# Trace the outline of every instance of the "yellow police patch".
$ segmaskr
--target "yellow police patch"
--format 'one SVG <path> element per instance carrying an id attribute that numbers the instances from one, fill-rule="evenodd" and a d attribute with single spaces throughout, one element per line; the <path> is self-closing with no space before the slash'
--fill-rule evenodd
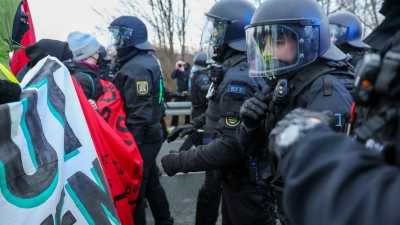
<path id="1" fill-rule="evenodd" d="M 241 120 L 234 117 L 226 117 L 226 124 L 231 127 L 232 127 L 236 126 L 240 124 Z"/>
<path id="2" fill-rule="evenodd" d="M 148 82 L 146 81 L 137 81 L 136 84 L 136 86 L 138 94 L 143 95 L 147 93 L 148 91 Z"/>

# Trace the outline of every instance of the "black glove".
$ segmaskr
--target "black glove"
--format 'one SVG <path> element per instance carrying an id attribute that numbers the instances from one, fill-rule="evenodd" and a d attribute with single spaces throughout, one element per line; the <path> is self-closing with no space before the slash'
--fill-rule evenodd
<path id="1" fill-rule="evenodd" d="M 306 134 L 308 130 L 310 130 L 318 124 L 322 123 L 327 125 L 331 127 L 335 126 L 337 119 L 332 112 L 328 111 L 320 112 L 316 112 L 307 110 L 300 108 L 296 108 L 298 109 L 293 110 L 282 119 L 277 124 L 270 134 L 269 139 L 269 150 L 271 153 L 279 158 L 281 158 L 288 152 L 290 148 Z"/>
<path id="2" fill-rule="evenodd" d="M 17 101 L 20 99 L 21 91 L 20 85 L 7 80 L 0 80 L 0 104 L 2 104 Z"/>
<path id="3" fill-rule="evenodd" d="M 257 92 L 253 97 L 245 101 L 240 110 L 240 116 L 243 125 L 246 130 L 251 130 L 259 126 L 263 118 L 265 118 L 266 113 L 268 109 L 268 105 L 271 99 L 271 97 L 269 93 L 268 94 L 269 88 L 264 88 L 261 93 Z"/>
<path id="4" fill-rule="evenodd" d="M 167 143 L 169 143 L 175 140 L 178 136 L 182 138 L 183 137 L 186 135 L 189 135 L 196 131 L 195 125 L 190 123 L 189 124 L 183 125 L 181 125 L 175 128 L 167 137 Z"/>
<path id="5" fill-rule="evenodd" d="M 177 151 L 171 150 L 169 152 L 170 154 L 163 156 L 161 160 L 162 166 L 165 172 L 168 176 L 174 176 L 176 173 L 180 172 L 178 167 L 176 163 L 178 159 L 178 155 Z"/>

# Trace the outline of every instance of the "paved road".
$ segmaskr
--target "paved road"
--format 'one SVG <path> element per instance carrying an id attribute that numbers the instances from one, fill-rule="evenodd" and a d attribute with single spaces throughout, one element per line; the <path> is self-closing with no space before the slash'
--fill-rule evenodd
<path id="1" fill-rule="evenodd" d="M 181 139 L 171 143 L 164 143 L 159 154 L 157 158 L 157 164 L 162 172 L 162 176 L 159 178 L 166 192 L 170 205 L 171 213 L 175 220 L 175 225 L 194 225 L 197 196 L 198 191 L 202 184 L 204 180 L 204 172 L 193 173 L 185 174 L 178 174 L 172 177 L 168 177 L 164 172 L 161 166 L 161 157 L 168 153 L 169 150 L 178 150 L 183 142 Z M 150 209 L 146 208 L 147 225 L 151 225 L 155 223 L 154 222 Z M 217 225 L 221 225 L 221 215 L 220 215 L 217 222 Z"/>

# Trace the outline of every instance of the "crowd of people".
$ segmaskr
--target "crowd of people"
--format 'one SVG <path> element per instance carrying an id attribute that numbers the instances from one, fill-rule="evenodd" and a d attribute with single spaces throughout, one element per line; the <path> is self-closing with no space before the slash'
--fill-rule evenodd
<path id="1" fill-rule="evenodd" d="M 164 101 L 166 96 L 161 65 L 153 53 L 157 49 L 149 43 L 146 25 L 136 16 L 121 16 L 113 20 L 109 27 L 109 41 L 105 47 L 91 34 L 78 31 L 70 32 L 66 42 L 44 38 L 24 49 L 30 61 L 15 75 L 10 72 L 9 52 L 17 50 L 29 25 L 21 2 L 0 0 L 6 19 L 0 22 L 0 104 L 22 101 L 20 82 L 45 72 L 36 70 L 43 58 L 54 57 L 70 74 L 78 94 L 82 93 L 94 111 L 98 113 L 127 146 L 138 150 L 141 160 L 132 159 L 132 163 L 140 164 L 140 184 L 133 197 L 129 187 L 119 196 L 108 182 L 110 198 L 116 208 L 120 221 L 127 224 L 146 225 L 145 207 L 150 207 L 156 225 L 174 224 L 167 195 L 159 179 L 160 170 L 155 162 L 164 141 L 171 142 L 178 138 L 187 136 L 180 148 L 172 150 L 160 160 L 167 176 L 205 170 L 205 179 L 198 193 L 194 225 L 216 224 L 221 209 L 223 225 L 266 224 L 357 224 L 398 224 L 397 204 L 400 158 L 400 121 L 398 68 L 400 64 L 400 4 L 394 0 L 385 0 L 380 11 L 385 19 L 364 41 L 361 21 L 351 12 L 338 12 L 328 16 L 316 0 L 266 0 L 257 8 L 247 0 L 219 0 L 206 13 L 200 43 L 206 50 L 195 54 L 193 64 L 181 59 L 177 60 L 170 78 L 177 79 L 177 93 L 173 96 L 177 101 L 192 101 L 192 119 L 185 115 L 185 125 L 178 125 L 178 117 L 173 117 L 168 135 L 164 119 Z M 0 139 L 0 150 L 5 152 L 9 142 L 4 142 L 11 134 L 1 134 Z M 123 213 L 117 202 L 120 198 L 129 198 L 126 203 L 129 213 Z M 124 162 L 113 162 L 120 165 L 120 171 L 124 171 Z M 105 177 L 109 182 L 112 177 L 106 172 Z"/>

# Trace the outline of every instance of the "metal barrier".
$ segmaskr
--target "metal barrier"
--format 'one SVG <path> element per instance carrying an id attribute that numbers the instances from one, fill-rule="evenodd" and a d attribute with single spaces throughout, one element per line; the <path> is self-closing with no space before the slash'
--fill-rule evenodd
<path id="1" fill-rule="evenodd" d="M 191 111 L 192 103 L 189 101 L 185 101 L 187 102 L 164 102 L 165 106 L 165 114 L 168 116 L 172 116 L 187 115 L 191 115 Z"/>

